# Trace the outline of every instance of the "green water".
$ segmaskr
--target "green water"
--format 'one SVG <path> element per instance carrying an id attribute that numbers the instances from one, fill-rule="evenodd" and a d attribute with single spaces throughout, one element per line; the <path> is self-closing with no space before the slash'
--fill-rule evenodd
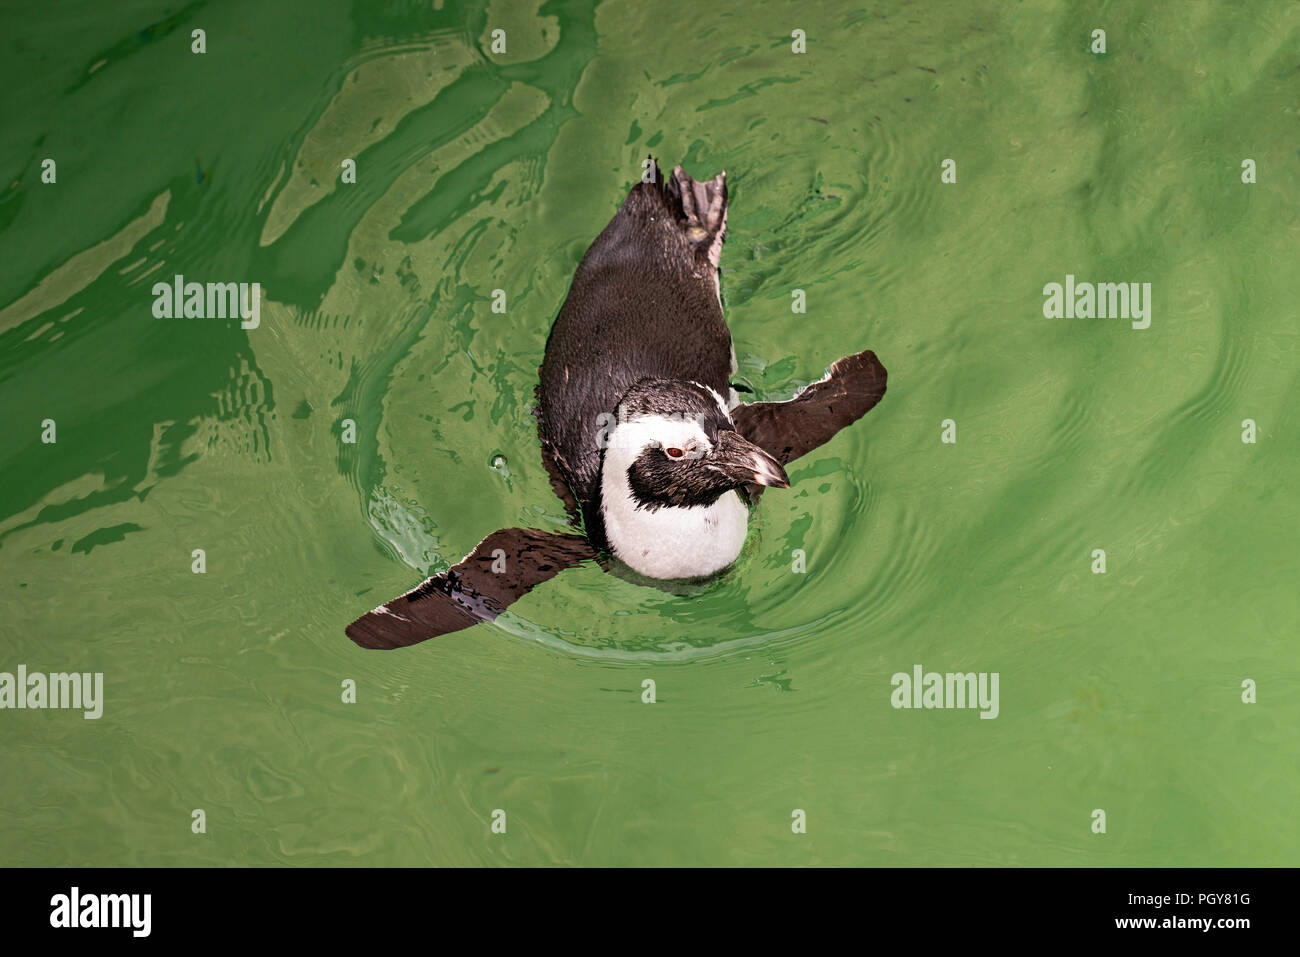
<path id="1" fill-rule="evenodd" d="M 104 712 L 0 710 L 0 863 L 12 865 L 761 864 L 1294 865 L 1300 689 L 1296 468 L 1300 6 L 1290 3 L 1022 4 L 530 3 L 82 3 L 5 13 L 0 166 L 0 670 L 104 672 Z M 487 625 L 394 653 L 362 652 L 342 634 L 347 621 L 459 558 L 494 528 L 564 526 L 540 460 L 530 402 L 546 334 L 583 250 L 613 214 L 648 152 L 701 178 L 726 169 L 732 198 L 722 286 L 743 377 L 761 398 L 786 399 L 840 355 L 872 347 L 890 370 L 889 394 L 867 418 L 791 468 L 792 490 L 765 494 L 740 563 L 712 586 L 673 595 L 585 567 L 558 576 Z M 180 272 L 190 280 L 262 283 L 261 323 L 153 318 L 151 286 Z M 1043 288 L 1076 279 L 1152 283 L 1151 323 L 1043 317 Z M 932 671 L 999 673 L 1000 711 L 893 709 L 892 674 Z M 1092 29 L 1105 28 L 1107 53 L 1090 53 Z M 507 53 L 491 53 L 491 30 L 506 30 Z M 791 30 L 806 30 L 807 53 L 791 52 Z"/>

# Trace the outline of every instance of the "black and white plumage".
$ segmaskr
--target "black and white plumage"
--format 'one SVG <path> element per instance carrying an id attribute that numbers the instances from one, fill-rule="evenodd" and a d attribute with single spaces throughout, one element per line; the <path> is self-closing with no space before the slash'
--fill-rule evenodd
<path id="1" fill-rule="evenodd" d="M 578 500 L 586 507 L 594 500 L 600 459 L 597 430 L 633 385 L 646 378 L 692 382 L 727 397 L 731 372 L 732 342 L 720 305 L 717 264 L 726 224 L 725 174 L 705 183 L 696 183 L 678 167 L 666 185 L 655 167 L 654 182 L 635 185 L 617 213 L 584 255 L 548 338 L 538 389 L 540 426 L 544 442 Z"/>
<path id="2" fill-rule="evenodd" d="M 556 488 L 584 535 L 511 528 L 493 533 L 460 563 L 351 623 L 346 632 L 359 646 L 396 648 L 495 618 L 508 604 L 565 568 L 607 553 L 651 578 L 691 578 L 715 574 L 734 562 L 746 537 L 750 500 L 764 486 L 789 487 L 783 465 L 819 446 L 871 409 L 885 393 L 886 371 L 871 351 L 859 353 L 834 362 L 826 376 L 788 401 L 739 405 L 728 381 L 735 370 L 731 336 L 722 313 L 717 270 L 728 215 L 725 174 L 697 183 L 678 166 L 665 183 L 654 166 L 653 181 L 635 184 L 620 209 L 585 254 L 548 339 L 540 373 L 537 413 L 544 457 Z"/>

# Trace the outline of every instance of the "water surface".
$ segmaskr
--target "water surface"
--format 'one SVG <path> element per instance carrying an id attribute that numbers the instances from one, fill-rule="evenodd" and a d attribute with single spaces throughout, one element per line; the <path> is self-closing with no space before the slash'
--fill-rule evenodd
<path id="1" fill-rule="evenodd" d="M 97 722 L 68 711 L 0 711 L 0 861 L 20 865 L 451 865 L 480 864 L 1281 865 L 1297 860 L 1297 475 L 1300 6 L 1190 2 L 1137 9 L 1063 2 L 829 5 L 654 2 L 89 4 L 6 14 L 0 296 L 0 670 L 103 671 L 107 701 Z M 500 526 L 564 527 L 540 460 L 530 403 L 547 332 L 582 252 L 611 216 L 650 153 L 703 179 L 726 169 L 732 198 L 722 286 L 743 378 L 761 398 L 786 399 L 841 355 L 872 347 L 890 370 L 889 394 L 866 419 L 791 467 L 792 490 L 765 494 L 743 559 L 725 578 L 681 596 L 586 568 L 565 573 L 486 625 L 396 653 L 362 652 L 342 635 L 348 620 L 451 563 Z M 262 283 L 261 323 L 153 318 L 151 285 L 180 274 L 194 280 Z M 892 674 L 935 670 L 1000 674 L 1000 714 L 891 708 Z M 1078 280 L 1152 283 L 1152 322 L 1043 318 L 1044 284 Z M 1107 53 L 1089 52 L 1096 27 L 1107 30 Z M 489 832 L 496 808 L 507 811 L 507 834 Z M 807 834 L 791 833 L 792 810 L 807 812 Z M 1256 161 L 1258 182 L 1241 183 L 1242 159 Z M 206 54 L 191 53 L 192 30 L 206 30 Z"/>

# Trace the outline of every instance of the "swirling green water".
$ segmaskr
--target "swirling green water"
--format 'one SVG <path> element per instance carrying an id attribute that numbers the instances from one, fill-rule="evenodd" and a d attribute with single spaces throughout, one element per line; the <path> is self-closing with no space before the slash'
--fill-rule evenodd
<path id="1" fill-rule="evenodd" d="M 957 4 L 246 2 L 82 4 L 5 14 L 0 273 L 0 669 L 104 672 L 105 713 L 0 710 L 0 864 L 1295 864 L 1300 696 L 1296 470 L 1300 8 L 1293 4 Z M 786 398 L 842 354 L 873 347 L 891 372 L 888 396 L 868 418 L 791 468 L 792 490 L 765 495 L 741 563 L 713 586 L 673 595 L 586 568 L 566 573 L 515 605 L 499 622 L 389 655 L 354 649 L 343 624 L 508 525 L 561 527 L 529 412 L 546 333 L 582 252 L 612 214 L 649 152 L 702 178 L 725 168 L 733 191 L 723 288 L 743 376 L 762 398 Z M 201 281 L 262 283 L 261 325 L 153 318 L 151 284 L 178 274 Z M 1065 278 L 1152 283 L 1152 324 L 1044 318 L 1042 286 Z M 1000 674 L 1000 714 L 891 708 L 891 675 L 924 669 Z M 1094 28 L 1107 30 L 1107 53 L 1089 52 Z M 191 30 L 206 30 L 207 53 L 191 53 Z M 791 290 L 806 290 L 807 313 L 791 313 Z M 807 31 L 807 54 L 791 53 L 793 29 Z M 356 184 L 339 182 L 344 158 L 356 160 Z M 792 810 L 807 812 L 807 834 L 791 833 Z M 1242 159 L 1256 161 L 1258 182 L 1241 183 Z"/>

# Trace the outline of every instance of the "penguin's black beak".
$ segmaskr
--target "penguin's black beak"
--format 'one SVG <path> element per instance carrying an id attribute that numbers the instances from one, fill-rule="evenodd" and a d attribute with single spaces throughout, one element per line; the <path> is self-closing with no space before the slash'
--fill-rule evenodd
<path id="1" fill-rule="evenodd" d="M 733 431 L 718 432 L 718 440 L 708 458 L 708 465 L 738 484 L 752 484 L 789 489 L 789 480 L 781 464 L 769 454 Z"/>

